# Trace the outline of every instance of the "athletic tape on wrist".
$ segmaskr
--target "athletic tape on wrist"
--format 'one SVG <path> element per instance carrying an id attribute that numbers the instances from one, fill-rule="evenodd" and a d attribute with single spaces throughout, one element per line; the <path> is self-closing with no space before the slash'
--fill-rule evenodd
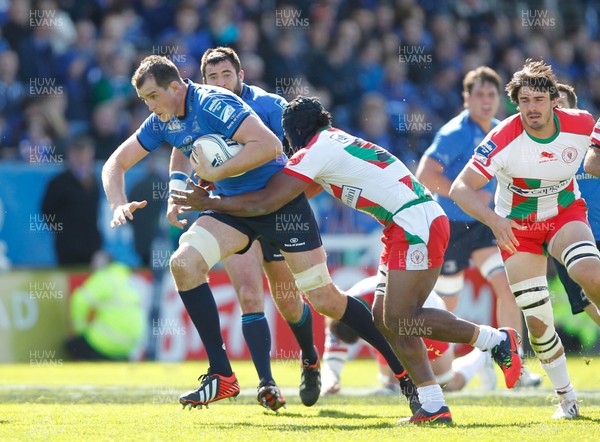
<path id="1" fill-rule="evenodd" d="M 189 177 L 188 175 L 182 172 L 178 171 L 174 171 L 170 173 L 169 190 L 169 197 L 174 189 L 179 190 L 184 190 L 188 187 L 186 181 Z"/>

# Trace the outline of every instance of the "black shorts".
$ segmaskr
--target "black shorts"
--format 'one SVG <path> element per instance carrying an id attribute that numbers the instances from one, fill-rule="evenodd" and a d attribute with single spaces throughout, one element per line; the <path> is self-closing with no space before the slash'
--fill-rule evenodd
<path id="1" fill-rule="evenodd" d="M 317 223 L 307 198 L 303 193 L 275 212 L 265 215 L 253 217 L 238 217 L 211 211 L 202 212 L 199 216 L 210 216 L 232 227 L 247 236 L 249 240 L 247 246 L 235 253 L 243 255 L 249 248 L 254 240 L 260 238 L 269 243 L 276 249 L 289 253 L 308 251 L 316 249 L 322 245 L 321 237 Z"/>
<path id="2" fill-rule="evenodd" d="M 266 262 L 281 261 L 285 260 L 280 250 L 276 246 L 271 243 L 267 241 L 261 236 L 258 240 L 262 249 L 263 259 Z"/>
<path id="3" fill-rule="evenodd" d="M 571 308 L 572 314 L 578 314 L 584 311 L 584 308 L 591 304 L 591 301 L 588 299 L 583 290 L 576 282 L 571 279 L 566 268 L 553 257 L 552 258 L 559 278 L 565 289 Z M 600 241 L 596 241 L 596 247 L 600 249 Z"/>
<path id="4" fill-rule="evenodd" d="M 464 222 L 450 221 L 450 235 L 449 244 L 445 254 L 441 274 L 446 276 L 458 273 L 466 269 L 470 264 L 470 259 L 473 251 L 489 247 L 497 247 L 497 242 L 491 229 L 484 224 L 477 221 L 473 222 Z"/>

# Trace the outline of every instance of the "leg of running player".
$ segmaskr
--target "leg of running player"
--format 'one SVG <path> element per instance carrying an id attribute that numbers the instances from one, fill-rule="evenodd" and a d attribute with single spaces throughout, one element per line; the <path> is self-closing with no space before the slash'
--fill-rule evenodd
<path id="1" fill-rule="evenodd" d="M 212 292 L 207 282 L 208 272 L 217 262 L 248 245 L 249 238 L 237 230 L 209 216 L 202 216 L 180 237 L 180 245 L 171 257 L 170 267 L 179 294 L 193 323 L 199 334 L 208 356 L 209 370 L 203 377 L 199 389 L 184 393 L 180 398 L 180 403 L 191 407 L 200 406 L 228 397 L 236 396 L 240 391 L 238 382 L 231 368 L 221 333 L 218 309 Z"/>
<path id="2" fill-rule="evenodd" d="M 597 249 L 593 235 L 587 223 L 583 221 L 575 220 L 566 223 L 560 227 L 550 241 L 548 248 L 550 254 L 560 261 L 566 267 L 570 277 L 581 286 L 591 301 L 597 305 L 600 303 L 600 254 Z M 574 389 L 571 385 L 566 365 L 566 358 L 559 337 L 554 333 L 555 338 L 550 340 L 555 343 L 552 349 L 542 343 L 533 347 L 550 379 L 560 401 L 558 408 L 553 417 L 558 418 L 572 418 L 579 414 L 577 399 Z M 552 311 L 551 309 L 543 316 L 539 330 L 545 332 L 540 341 L 548 341 L 550 331 L 554 331 Z M 530 327 L 530 334 L 538 336 Z"/>
<path id="3" fill-rule="evenodd" d="M 307 298 L 314 308 L 320 313 L 342 322 L 354 330 L 359 336 L 372 345 L 385 357 L 393 371 L 399 375 L 403 374 L 405 371 L 395 355 L 387 340 L 375 326 L 371 312 L 361 301 L 343 294 L 332 282 L 326 264 L 326 255 L 322 246 L 307 252 L 297 253 L 284 253 L 285 258 L 295 278 L 297 287 L 305 293 Z M 407 384 L 412 381 L 406 379 Z"/>
<path id="4" fill-rule="evenodd" d="M 430 269 L 417 271 L 393 270 L 388 272 L 386 292 L 384 299 L 382 317 L 389 339 L 397 344 L 398 354 L 417 386 L 435 384 L 435 378 L 427 359 L 427 350 L 420 336 L 432 338 L 426 323 L 422 320 L 418 320 L 417 315 L 412 317 L 411 313 L 420 311 L 425 300 L 433 288 L 440 271 L 439 267 Z M 449 314 L 458 321 L 453 336 L 447 336 L 448 340 L 458 342 L 461 337 L 469 342 L 477 330 L 471 325 Z M 379 308 L 374 313 L 379 315 Z"/>
<path id="5" fill-rule="evenodd" d="M 386 289 L 386 273 L 384 268 L 379 268 L 378 273 L 379 281 L 374 293 L 375 294 L 372 307 L 372 314 L 375 325 L 380 332 L 384 335 L 392 350 L 395 357 L 403 364 L 404 364 L 402 349 L 398 347 L 396 337 L 393 332 L 385 326 L 384 317 L 384 296 Z M 412 382 L 407 383 L 407 371 L 402 364 L 403 372 L 398 372 L 394 370 L 395 366 L 393 361 L 390 361 L 389 357 L 382 354 L 383 357 L 399 382 L 402 394 L 407 398 L 410 407 L 414 414 L 421 406 L 416 389 L 416 384 L 410 376 Z"/>
<path id="6" fill-rule="evenodd" d="M 570 277 L 581 286 L 587 296 L 596 306 L 600 306 L 600 253 L 596 247 L 594 238 L 588 225 L 579 221 L 574 221 L 563 225 L 551 241 L 550 248 L 550 253 L 564 264 L 566 259 L 566 266 Z"/>
<path id="7" fill-rule="evenodd" d="M 292 273 L 284 260 L 274 260 L 270 261 L 263 261 L 264 269 L 268 279 L 274 301 L 279 311 L 290 326 L 302 351 L 302 359 L 307 361 L 309 365 L 315 364 L 318 360 L 318 354 L 314 346 L 313 332 L 312 327 L 312 313 L 307 303 L 304 301 L 302 293 L 297 287 Z"/>
<path id="8" fill-rule="evenodd" d="M 451 419 L 450 413 L 446 406 L 441 389 L 437 383 L 427 359 L 425 346 L 419 336 L 441 341 L 472 344 L 482 350 L 490 350 L 505 374 L 507 386 L 512 387 L 517 380 L 521 369 L 521 361 L 516 352 L 516 333 L 512 330 L 501 331 L 487 326 L 477 325 L 461 319 L 449 312 L 438 309 L 422 307 L 433 288 L 440 271 L 440 266 L 424 270 L 389 270 L 384 305 L 384 319 L 386 327 L 396 335 L 396 342 L 402 356 L 401 360 L 404 364 L 417 385 L 422 408 L 413 421 Z"/>
<path id="9" fill-rule="evenodd" d="M 334 319 L 339 320 L 350 327 L 361 337 L 378 349 L 384 356 L 392 354 L 391 359 L 395 359 L 392 351 L 384 336 L 376 328 L 369 308 L 360 301 L 341 292 L 332 282 L 326 266 L 326 256 L 323 246 L 310 251 L 299 253 L 284 253 L 285 258 L 291 270 L 295 277 L 298 288 L 303 289 L 311 305 L 319 312 Z"/>
<path id="10" fill-rule="evenodd" d="M 243 335 L 250 352 L 259 380 L 257 400 L 264 407 L 275 411 L 285 405 L 285 401 L 273 378 L 271 367 L 271 335 L 268 322 L 264 313 L 264 292 L 262 270 L 262 255 L 259 242 L 254 240 L 250 249 L 243 254 L 234 254 L 223 260 L 223 265 L 229 276 L 237 295 L 240 304 Z"/>
<path id="11" fill-rule="evenodd" d="M 514 328 L 523 337 L 523 326 L 522 315 L 510 288 L 502 260 L 497 247 L 487 247 L 476 250 L 472 253 L 472 259 L 474 264 L 492 287 L 496 300 L 496 318 L 498 326 Z"/>
<path id="12" fill-rule="evenodd" d="M 569 400 L 575 400 L 575 393 L 571 385 L 567 369 L 563 346 L 554 327 L 554 319 L 546 277 L 547 258 L 542 254 L 522 252 L 517 252 L 506 259 L 505 266 L 511 287 L 517 302 L 525 317 L 529 334 L 529 338 L 532 348 L 560 398 L 566 395 Z"/>
<path id="13" fill-rule="evenodd" d="M 414 312 L 420 309 L 431 291 L 440 272 L 440 267 L 417 271 L 406 271 L 396 270 L 388 271 L 382 313 L 378 307 L 374 314 L 382 317 L 388 340 L 394 343 L 392 347 L 396 349 L 396 353 L 416 384 L 421 408 L 414 415 L 418 421 L 425 420 L 451 421 L 451 414 L 445 403 L 442 391 L 436 381 L 431 367 L 427 358 L 427 350 L 419 334 L 426 334 L 424 329 L 415 334 L 412 329 L 421 328 L 422 321 L 414 320 L 414 316 L 403 312 Z M 465 330 L 471 340 L 476 329 Z"/>
<path id="14" fill-rule="evenodd" d="M 502 334 L 497 334 L 498 330 L 486 326 L 478 325 L 462 319 L 447 311 L 435 308 L 423 308 L 423 303 L 433 288 L 436 279 L 440 269 L 440 267 L 417 271 L 393 270 L 388 271 L 388 281 L 385 298 L 384 313 L 384 319 L 387 328 L 393 330 L 397 336 L 401 338 L 416 336 L 425 337 L 443 342 L 470 343 L 480 341 L 479 336 L 482 332 L 498 336 L 502 336 L 499 341 L 504 341 Z M 477 346 L 484 351 L 491 350 L 485 345 Z M 415 345 L 414 349 L 422 349 L 422 345 Z M 421 357 L 421 350 L 416 353 L 419 360 Z M 497 340 L 492 339 L 495 343 L 492 347 L 498 344 Z"/>
<path id="15" fill-rule="evenodd" d="M 276 253 L 267 245 L 262 243 L 263 251 L 269 255 L 268 260 L 263 260 L 264 269 L 269 281 L 272 296 L 279 311 L 288 323 L 301 349 L 301 365 L 302 369 L 299 393 L 302 403 L 307 406 L 315 405 L 320 395 L 321 385 L 320 362 L 318 353 L 314 343 L 312 313 L 308 305 L 304 302 L 301 291 L 297 288 L 294 277 L 285 261 L 277 259 L 280 253 Z"/>
<path id="16" fill-rule="evenodd" d="M 568 274 L 566 267 L 559 262 L 556 258 L 552 257 L 552 259 L 556 273 L 565 290 L 569 302 L 571 306 L 571 311 L 573 315 L 585 312 L 596 324 L 600 326 L 600 313 L 595 304 L 593 304 L 585 294 L 583 290 Z M 596 242 L 596 246 L 598 249 L 598 242 Z"/>

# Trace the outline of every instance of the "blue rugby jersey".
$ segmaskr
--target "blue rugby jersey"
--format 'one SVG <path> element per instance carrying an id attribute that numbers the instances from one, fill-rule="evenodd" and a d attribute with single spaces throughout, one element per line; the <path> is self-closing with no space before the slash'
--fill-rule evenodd
<path id="1" fill-rule="evenodd" d="M 284 138 L 284 132 L 282 126 L 282 115 L 284 107 L 287 105 L 287 101 L 281 96 L 267 92 L 260 87 L 243 84 L 242 87 L 241 99 L 251 107 L 267 127 L 283 142 Z"/>
<path id="2" fill-rule="evenodd" d="M 453 182 L 473 155 L 474 150 L 486 136 L 486 132 L 474 121 L 470 117 L 469 110 L 465 110 L 440 128 L 425 154 L 442 164 L 444 168 L 444 176 Z M 435 194 L 434 197 L 441 206 L 451 221 L 468 222 L 475 222 L 474 218 L 465 213 L 452 199 Z M 494 194 L 496 179 L 489 181 L 483 188 Z M 498 124 L 500 120 L 492 119 L 492 129 Z"/>
<path id="3" fill-rule="evenodd" d="M 188 88 L 185 100 L 185 113 L 183 117 L 174 116 L 169 122 L 164 123 L 154 114 L 150 115 L 140 127 L 136 133 L 137 139 L 143 148 L 151 152 L 160 146 L 163 142 L 167 142 L 189 157 L 194 140 L 203 135 L 218 133 L 231 139 L 242 122 L 248 115 L 254 114 L 251 108 L 231 92 L 223 88 L 198 84 L 185 79 Z M 275 173 L 283 168 L 285 164 L 285 155 L 238 176 L 226 178 L 214 183 L 219 194 L 228 195 L 233 195 L 263 188 L 271 177 Z"/>

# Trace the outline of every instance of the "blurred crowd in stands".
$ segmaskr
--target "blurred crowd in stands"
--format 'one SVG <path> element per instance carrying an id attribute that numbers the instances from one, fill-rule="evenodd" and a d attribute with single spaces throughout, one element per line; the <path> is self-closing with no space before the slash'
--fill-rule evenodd
<path id="1" fill-rule="evenodd" d="M 528 57 L 540 57 L 551 64 L 560 81 L 576 87 L 580 108 L 590 111 L 596 118 L 600 112 L 600 2 L 592 0 L 557 1 L 553 0 L 324 0 L 320 1 L 208 0 L 0 0 L 0 159 L 30 162 L 33 147 L 37 156 L 61 154 L 75 137 L 86 136 L 95 141 L 96 160 L 103 161 L 150 113 L 129 82 L 140 60 L 148 54 L 167 55 L 180 69 L 183 75 L 201 83 L 198 60 L 207 48 L 218 45 L 230 45 L 239 53 L 247 82 L 292 99 L 298 95 L 316 95 L 335 116 L 335 124 L 390 150 L 413 169 L 439 128 L 462 110 L 461 84 L 464 73 L 480 65 L 492 66 L 506 82 Z M 335 229 L 362 229 L 342 216 L 335 221 Z M 497 117 L 502 118 L 515 111 L 507 98 Z"/>

